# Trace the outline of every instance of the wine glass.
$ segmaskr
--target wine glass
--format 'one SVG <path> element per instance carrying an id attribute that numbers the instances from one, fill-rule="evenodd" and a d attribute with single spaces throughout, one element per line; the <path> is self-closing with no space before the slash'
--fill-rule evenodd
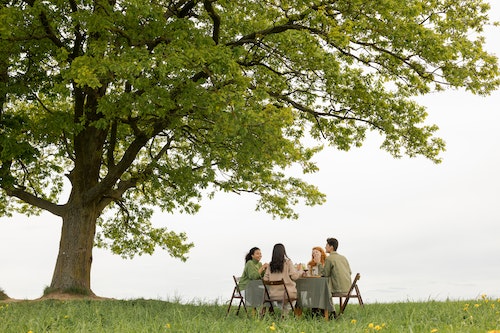
<path id="1" fill-rule="evenodd" d="M 302 275 L 307 276 L 307 274 L 308 270 L 309 270 L 307 265 L 303 264 L 301 264 L 301 267 L 304 273 L 304 274 Z"/>

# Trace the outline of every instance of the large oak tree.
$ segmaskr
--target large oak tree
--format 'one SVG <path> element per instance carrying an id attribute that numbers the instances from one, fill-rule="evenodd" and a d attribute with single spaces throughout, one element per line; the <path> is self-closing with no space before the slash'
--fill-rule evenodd
<path id="1" fill-rule="evenodd" d="M 317 170 L 311 158 L 323 142 L 342 150 L 361 145 L 368 131 L 378 132 L 384 139 L 381 147 L 396 157 L 422 155 L 438 163 L 445 143 L 434 135 L 438 126 L 425 124 L 426 112 L 412 97 L 453 86 L 478 94 L 487 94 L 499 86 L 497 59 L 483 49 L 482 28 L 488 23 L 488 6 L 483 0 L 171 0 L 13 0 L 0 2 L 0 216 L 18 212 L 32 215 L 46 210 L 62 219 L 60 248 L 50 288 L 55 291 L 78 291 L 91 293 L 90 273 L 93 246 L 105 247 L 125 257 L 153 252 L 158 246 L 184 261 L 191 246 L 185 234 L 153 226 L 150 221 L 154 206 L 169 212 L 197 213 L 201 197 L 220 191 L 247 192 L 258 195 L 257 208 L 281 218 L 296 218 L 293 207 L 300 199 L 311 205 L 323 203 L 325 197 L 316 187 L 286 173 L 287 168 L 298 164 L 305 173 Z"/>

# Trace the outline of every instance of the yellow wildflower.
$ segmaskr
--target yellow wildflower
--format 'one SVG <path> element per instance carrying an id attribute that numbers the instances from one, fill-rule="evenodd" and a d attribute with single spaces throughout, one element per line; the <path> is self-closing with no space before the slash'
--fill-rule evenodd
<path id="1" fill-rule="evenodd" d="M 356 319 L 352 319 L 351 322 L 352 324 L 356 324 L 357 320 L 356 322 Z"/>
<path id="2" fill-rule="evenodd" d="M 480 304 L 476 304 L 478 303 L 474 304 L 475 309 L 476 308 L 480 307 Z"/>
<path id="3" fill-rule="evenodd" d="M 435 328 L 431 330 L 430 333 L 434 333 L 438 332 L 438 329 Z"/>
<path id="4" fill-rule="evenodd" d="M 373 328 L 377 331 L 378 331 L 382 329 L 383 328 L 379 325 L 377 325 Z"/>
<path id="5" fill-rule="evenodd" d="M 271 326 L 269 328 L 270 330 L 275 331 L 276 329 L 274 321 Z"/>
<path id="6" fill-rule="evenodd" d="M 172 326 L 168 323 L 165 325 L 167 329 L 170 329 L 171 327 Z"/>
<path id="7" fill-rule="evenodd" d="M 489 331 L 487 332 L 489 333 L 500 333 L 500 330 L 491 330 Z"/>
<path id="8" fill-rule="evenodd" d="M 368 326 L 370 328 L 374 328 L 374 324 L 373 323 L 369 323 Z"/>

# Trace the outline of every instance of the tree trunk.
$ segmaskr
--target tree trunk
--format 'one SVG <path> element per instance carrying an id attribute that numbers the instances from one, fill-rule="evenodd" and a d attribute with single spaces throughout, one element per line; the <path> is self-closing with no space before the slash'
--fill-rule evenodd
<path id="1" fill-rule="evenodd" d="M 81 205 L 81 207 L 74 207 L 68 210 L 67 214 L 63 216 L 63 220 L 59 250 L 56 264 L 50 288 L 50 292 L 64 292 L 94 295 L 91 289 L 90 282 L 92 256 L 92 252 L 96 227 L 97 209 L 92 205 Z"/>
<path id="2" fill-rule="evenodd" d="M 63 221 L 58 256 L 49 292 L 64 292 L 94 295 L 91 289 L 90 283 L 92 256 L 97 219 L 102 211 L 97 206 L 98 199 L 90 200 L 86 198 L 88 191 L 94 188 L 98 184 L 100 168 L 102 164 L 102 157 L 103 147 L 107 132 L 87 124 L 84 128 L 76 134 L 74 139 L 75 153 L 75 166 L 68 176 L 72 184 L 72 189 L 62 217 Z M 85 116 L 89 123 L 98 119 L 97 106 L 98 92 L 92 90 L 75 87 L 75 117 L 77 118 Z"/>

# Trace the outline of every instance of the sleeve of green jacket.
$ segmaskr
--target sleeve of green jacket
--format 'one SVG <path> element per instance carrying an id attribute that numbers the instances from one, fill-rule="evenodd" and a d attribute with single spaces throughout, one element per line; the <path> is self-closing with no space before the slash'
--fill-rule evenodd
<path id="1" fill-rule="evenodd" d="M 246 286 L 250 280 L 256 280 L 261 278 L 261 276 L 266 272 L 264 271 L 263 270 L 262 274 L 259 274 L 258 270 L 262 265 L 260 262 L 256 264 L 251 260 L 250 260 L 246 262 L 242 275 L 240 279 L 239 284 L 240 289 L 245 290 Z"/>
<path id="2" fill-rule="evenodd" d="M 320 276 L 324 276 L 325 274 L 325 267 L 322 263 L 318 263 L 318 271 Z"/>
<path id="3" fill-rule="evenodd" d="M 321 275 L 327 277 L 331 276 L 331 274 L 333 267 L 331 263 L 327 260 L 324 265 L 324 267 L 322 264 L 320 269 L 322 273 Z"/>
<path id="4" fill-rule="evenodd" d="M 250 280 L 255 280 L 260 279 L 264 272 L 263 270 L 262 274 L 258 272 L 259 268 L 263 265 L 260 262 L 256 264 L 251 261 L 248 261 L 245 266 L 245 270 L 247 270 L 247 274 Z"/>

